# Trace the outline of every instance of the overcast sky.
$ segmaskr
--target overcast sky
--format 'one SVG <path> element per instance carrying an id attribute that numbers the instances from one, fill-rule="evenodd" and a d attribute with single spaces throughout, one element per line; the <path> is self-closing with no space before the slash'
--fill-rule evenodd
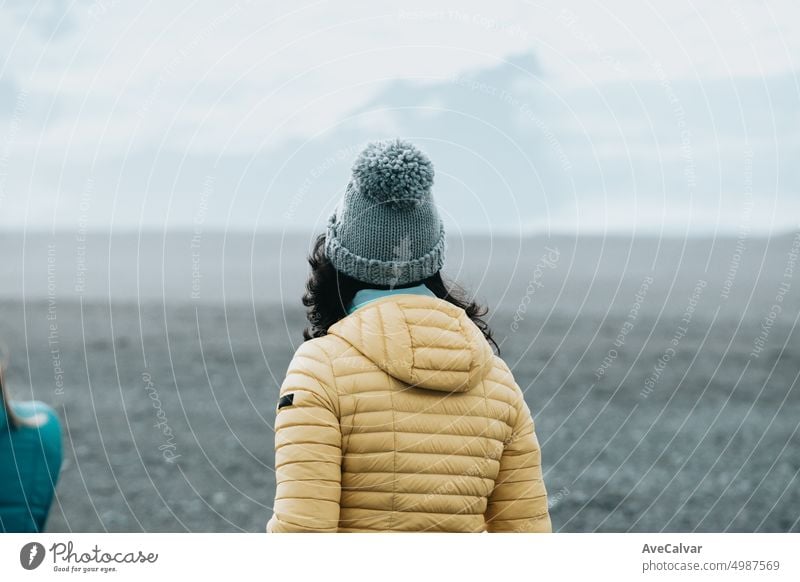
<path id="1" fill-rule="evenodd" d="M 63 229 L 207 228 L 212 229 L 320 229 L 341 195 L 356 150 L 370 139 L 399 136 L 412 138 L 432 156 L 436 169 L 436 196 L 451 231 L 712 233 L 777 232 L 800 227 L 800 8 L 796 2 L 501 2 L 404 2 L 400 5 L 375 2 L 140 2 L 105 0 L 73 2 L 19 0 L 3 3 L 0 14 L 0 225 L 6 228 Z"/>

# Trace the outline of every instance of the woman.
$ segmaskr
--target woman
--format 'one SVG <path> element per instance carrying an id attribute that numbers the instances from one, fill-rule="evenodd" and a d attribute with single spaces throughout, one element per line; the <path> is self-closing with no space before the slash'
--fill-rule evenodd
<path id="1" fill-rule="evenodd" d="M 506 364 L 493 353 L 491 332 L 481 317 L 487 312 L 446 285 L 441 276 L 445 253 L 445 233 L 432 198 L 433 166 L 427 157 L 407 141 L 395 140 L 372 143 L 357 158 L 342 202 L 330 218 L 326 234 L 320 237 L 309 260 L 312 270 L 304 300 L 311 324 L 289 367 L 277 405 L 275 447 L 277 487 L 273 515 L 266 528 L 270 532 L 444 531 L 449 532 L 548 532 L 551 528 L 538 444 L 530 411 Z"/>
<path id="2" fill-rule="evenodd" d="M 43 532 L 53 498 L 62 460 L 62 451 L 60 427 L 55 411 L 43 403 L 35 401 L 26 402 L 10 401 L 6 389 L 3 366 L 0 366 L 0 532 Z"/>

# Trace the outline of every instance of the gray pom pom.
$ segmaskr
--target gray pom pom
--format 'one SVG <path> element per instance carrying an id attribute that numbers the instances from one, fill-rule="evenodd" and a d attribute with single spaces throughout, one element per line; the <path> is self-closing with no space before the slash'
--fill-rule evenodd
<path id="1" fill-rule="evenodd" d="M 414 207 L 429 197 L 434 175 L 433 165 L 426 155 L 408 141 L 396 139 L 370 143 L 357 158 L 352 169 L 353 179 L 361 192 L 377 203 L 400 209 Z"/>

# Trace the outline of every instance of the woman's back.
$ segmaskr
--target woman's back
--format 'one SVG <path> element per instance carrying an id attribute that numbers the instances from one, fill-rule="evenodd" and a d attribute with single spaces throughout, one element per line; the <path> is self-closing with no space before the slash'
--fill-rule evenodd
<path id="1" fill-rule="evenodd" d="M 432 197 L 434 170 L 431 160 L 411 142 L 395 139 L 369 143 L 355 160 L 343 197 L 329 218 L 325 234 L 318 237 L 308 260 L 311 270 L 303 300 L 311 326 L 303 334 L 308 341 L 298 349 L 281 387 L 276 420 L 275 455 L 277 489 L 273 515 L 267 531 L 505 531 L 538 532 L 551 530 L 538 445 L 530 412 L 506 364 L 492 353 L 492 333 L 482 317 L 487 311 L 441 277 L 447 248 L 444 224 Z"/>
<path id="2" fill-rule="evenodd" d="M 333 325 L 326 336 L 304 343 L 296 353 L 282 387 L 276 423 L 276 461 L 277 485 L 275 515 L 267 528 L 271 531 L 550 531 L 545 489 L 541 478 L 540 453 L 531 417 L 521 392 L 504 362 L 494 355 L 484 336 L 461 308 L 435 297 L 401 294 L 371 302 Z"/>

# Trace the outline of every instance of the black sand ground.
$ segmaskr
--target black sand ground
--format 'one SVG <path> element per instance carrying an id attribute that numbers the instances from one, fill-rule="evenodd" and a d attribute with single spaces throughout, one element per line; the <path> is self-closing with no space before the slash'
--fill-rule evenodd
<path id="1" fill-rule="evenodd" d="M 492 326 L 535 415 L 551 499 L 554 527 L 562 531 L 800 531 L 800 334 L 797 329 L 800 276 L 782 277 L 793 239 L 785 237 L 770 251 L 749 258 L 730 281 L 731 240 L 716 259 L 702 249 L 669 248 L 681 268 L 663 259 L 654 270 L 642 257 L 605 263 L 561 240 L 556 264 L 536 267 L 546 252 L 543 245 L 525 251 L 512 279 L 493 274 L 479 284 L 493 305 Z M 192 302 L 170 293 L 166 301 L 118 299 L 111 304 L 98 295 L 78 300 L 59 290 L 50 297 L 40 289 L 25 304 L 8 291 L 0 304 L 0 332 L 11 355 L 8 383 L 19 398 L 35 397 L 55 405 L 64 423 L 65 461 L 48 529 L 54 531 L 261 531 L 268 517 L 274 489 L 272 424 L 277 390 L 304 323 L 296 301 L 285 308 L 274 302 Z M 791 283 L 775 319 L 769 315 L 783 280 Z M 642 285 L 652 275 L 653 280 L 639 302 Z M 734 289 L 726 299 L 725 282 Z M 588 267 L 601 263 L 599 274 Z"/>

